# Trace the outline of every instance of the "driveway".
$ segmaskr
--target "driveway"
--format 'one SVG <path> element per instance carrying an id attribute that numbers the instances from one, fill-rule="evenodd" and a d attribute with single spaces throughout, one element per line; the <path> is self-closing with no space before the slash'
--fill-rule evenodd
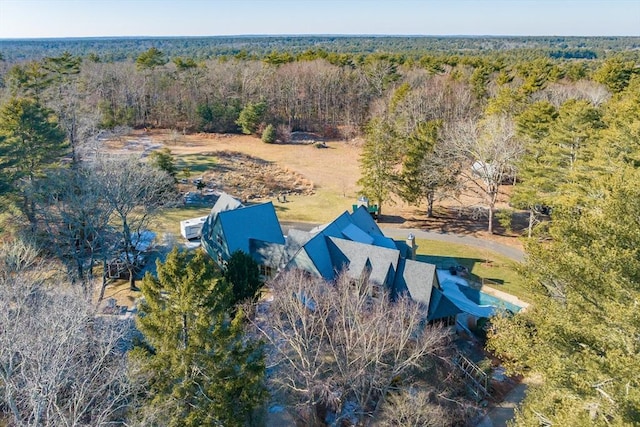
<path id="1" fill-rule="evenodd" d="M 381 228 L 387 236 L 405 239 L 410 232 L 417 238 L 447 242 L 450 243 L 463 244 L 493 251 L 518 262 L 524 262 L 525 256 L 523 251 L 513 247 L 489 240 L 465 235 L 460 235 L 449 233 L 438 232 L 407 228 L 395 228 L 382 226 Z"/>

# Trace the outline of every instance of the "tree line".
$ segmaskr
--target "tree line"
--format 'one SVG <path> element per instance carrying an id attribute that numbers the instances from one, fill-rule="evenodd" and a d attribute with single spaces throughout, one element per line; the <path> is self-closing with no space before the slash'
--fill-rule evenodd
<path id="1" fill-rule="evenodd" d="M 228 36 L 206 37 L 186 37 L 120 38 L 116 37 L 19 40 L 0 40 L 0 51 L 8 61 L 38 60 L 48 56 L 58 56 L 65 52 L 82 57 L 98 57 L 107 62 L 134 60 L 142 52 L 152 47 L 160 49 L 171 56 L 187 56 L 201 61 L 221 57 L 239 57 L 259 59 L 274 52 L 287 51 L 293 57 L 304 55 L 317 50 L 355 55 L 379 52 L 399 53 L 405 55 L 420 55 L 425 52 L 430 53 L 447 52 L 457 54 L 483 54 L 496 51 L 529 51 L 534 50 L 553 57 L 578 58 L 596 55 L 602 58 L 614 52 L 637 50 L 640 40 L 636 37 L 514 37 L 470 36 L 466 37 L 410 36 Z"/>
<path id="2" fill-rule="evenodd" d="M 632 50 L 621 51 L 604 59 L 556 59 L 543 55 L 531 47 L 520 54 L 514 51 L 490 50 L 485 54 L 444 51 L 410 54 L 405 52 L 345 53 L 317 48 L 294 54 L 284 50 L 273 50 L 262 56 L 242 55 L 226 58 L 204 59 L 186 55 L 176 55 L 153 46 L 126 61 L 104 62 L 98 56 L 79 56 L 66 51 L 59 55 L 22 61 L 1 62 L 2 98 L 32 96 L 53 109 L 61 120 L 73 121 L 66 129 L 78 132 L 86 128 L 112 128 L 118 126 L 173 128 L 186 131 L 239 132 L 242 128 L 235 122 L 247 105 L 264 103 L 265 109 L 261 122 L 285 129 L 318 132 L 330 137 L 350 137 L 358 135 L 378 103 L 383 102 L 388 91 L 406 82 L 414 88 L 419 80 L 426 81 L 442 76 L 464 84 L 481 104 L 494 95 L 495 86 L 523 80 L 532 94 L 548 82 L 573 82 L 588 81 L 608 64 L 619 62 L 627 63 L 636 60 Z M 75 122 L 81 116 L 84 123 Z"/>

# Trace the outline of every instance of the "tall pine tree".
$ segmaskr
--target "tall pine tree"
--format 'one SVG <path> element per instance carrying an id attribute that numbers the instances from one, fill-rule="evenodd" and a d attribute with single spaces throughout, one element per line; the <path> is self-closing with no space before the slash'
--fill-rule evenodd
<path id="1" fill-rule="evenodd" d="M 413 204 L 418 204 L 423 200 L 427 200 L 427 217 L 432 217 L 434 203 L 439 193 L 444 193 L 454 188 L 456 184 L 456 175 L 458 171 L 454 159 L 447 155 L 447 151 L 442 146 L 438 146 L 438 134 L 441 127 L 441 121 L 420 122 L 406 140 L 406 151 L 402 164 L 402 170 L 398 177 L 398 192 L 404 201 Z"/>
<path id="2" fill-rule="evenodd" d="M 516 419 L 516 425 L 617 426 L 636 425 L 640 417 L 640 340 L 640 317 L 637 306 L 640 299 L 640 224 L 638 213 L 640 209 L 640 171 L 620 164 L 618 170 L 611 176 L 590 183 L 601 196 L 599 203 L 580 209 L 555 211 L 549 231 L 550 241 L 528 243 L 528 262 L 525 270 L 533 303 L 530 309 L 511 318 L 497 318 L 492 321 L 494 327 L 489 340 L 490 347 L 505 360 L 509 370 L 539 378 L 530 388 Z"/>
<path id="3" fill-rule="evenodd" d="M 362 193 L 378 205 L 378 213 L 382 215 L 382 206 L 385 201 L 389 200 L 394 186 L 394 178 L 395 168 L 398 163 L 399 145 L 392 126 L 385 120 L 381 118 L 374 118 L 368 124 L 365 130 L 365 139 L 360 160 L 362 175 L 358 183 L 362 188 Z"/>
<path id="4" fill-rule="evenodd" d="M 220 278 L 212 261 L 201 251 L 192 256 L 174 249 L 163 263 L 157 262 L 157 278 L 149 274 L 144 279 L 141 287 L 143 298 L 137 323 L 144 336 L 144 345 L 133 351 L 141 362 L 142 371 L 148 379 L 147 404 L 142 412 L 143 422 L 148 425 L 193 426 L 208 426 L 212 425 L 241 426 L 250 423 L 255 410 L 266 398 L 264 383 L 264 363 L 262 345 L 244 336 L 243 311 L 239 309 L 232 319 L 230 315 L 231 286 Z"/>
<path id="5" fill-rule="evenodd" d="M 554 106 L 546 101 L 539 101 L 526 108 L 516 119 L 516 127 L 518 136 L 524 140 L 525 146 L 525 152 L 517 166 L 519 182 L 514 188 L 511 198 L 510 203 L 519 208 L 527 209 L 529 213 L 528 238 L 532 236 L 534 227 L 541 213 L 546 212 L 546 207 L 551 204 L 550 195 L 555 189 L 557 171 L 554 167 L 554 162 L 547 157 L 548 145 L 548 138 L 550 129 L 558 115 Z"/>
<path id="6" fill-rule="evenodd" d="M 33 226 L 35 218 L 33 201 L 24 189 L 25 183 L 30 183 L 37 177 L 42 175 L 46 169 L 56 166 L 67 152 L 67 146 L 65 142 L 65 135 L 58 125 L 50 110 L 43 107 L 35 100 L 23 98 L 11 98 L 0 110 L 0 166 L 2 170 L 3 180 L 8 184 L 6 189 L 15 193 L 22 193 L 22 210 Z"/>

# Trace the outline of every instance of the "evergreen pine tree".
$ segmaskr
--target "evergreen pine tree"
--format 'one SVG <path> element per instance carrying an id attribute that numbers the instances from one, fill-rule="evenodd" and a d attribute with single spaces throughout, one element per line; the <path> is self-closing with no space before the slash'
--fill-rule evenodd
<path id="1" fill-rule="evenodd" d="M 543 425 L 583 426 L 636 425 L 640 415 L 640 378 L 638 374 L 640 363 L 640 321 L 637 304 L 640 299 L 640 258 L 637 251 L 640 246 L 640 225 L 637 214 L 640 209 L 639 171 L 619 164 L 618 173 L 591 184 L 603 195 L 597 206 L 571 211 L 555 212 L 550 228 L 550 240 L 543 242 L 529 241 L 526 274 L 534 302 L 528 310 L 513 317 L 493 319 L 489 346 L 503 358 L 510 371 L 540 378 L 529 389 L 522 406 L 516 417 L 516 425 Z"/>
<path id="2" fill-rule="evenodd" d="M 141 362 L 143 374 L 148 378 L 147 400 L 142 414 L 145 424 L 179 426 L 205 426 L 210 425 L 243 426 L 250 422 L 255 410 L 265 399 L 264 374 L 265 369 L 261 344 L 249 339 L 244 333 L 243 312 L 239 309 L 231 319 L 230 312 L 232 293 L 230 284 L 220 278 L 212 261 L 201 251 L 192 257 L 174 248 L 164 263 L 157 262 L 157 278 L 149 274 L 145 276 L 141 287 L 143 298 L 137 323 L 144 336 L 144 345 L 134 350 L 134 354 Z"/>
<path id="3" fill-rule="evenodd" d="M 554 190 L 556 183 L 555 179 L 558 171 L 553 169 L 553 162 L 550 162 L 546 154 L 549 142 L 547 140 L 551 127 L 558 115 L 554 106 L 544 100 L 531 105 L 516 118 L 517 132 L 519 137 L 525 141 L 526 147 L 525 152 L 518 165 L 518 174 L 519 182 L 514 188 L 510 201 L 514 206 L 529 210 L 528 237 L 532 236 L 534 226 L 538 220 L 539 214 L 546 212 L 548 207 L 552 202 L 549 197 Z"/>
<path id="4" fill-rule="evenodd" d="M 427 217 L 433 217 L 433 208 L 438 192 L 446 191 L 454 187 L 456 183 L 456 175 L 457 171 L 453 159 L 447 158 L 447 153 L 444 147 L 438 147 L 438 133 L 442 123 L 438 121 L 420 122 L 406 141 L 406 152 L 402 164 L 402 170 L 398 178 L 398 192 L 405 201 L 413 204 L 426 199 L 427 203 Z"/>
<path id="5" fill-rule="evenodd" d="M 259 267 L 255 260 L 249 255 L 239 250 L 232 253 L 228 261 L 224 277 L 227 282 L 231 285 L 232 291 L 231 303 L 234 305 L 247 299 L 251 299 L 255 297 L 262 284 L 260 277 Z"/>
<path id="6" fill-rule="evenodd" d="M 2 170 L 2 180 L 7 184 L 2 186 L 6 190 L 21 193 L 22 201 L 22 210 L 34 228 L 35 222 L 35 207 L 33 201 L 24 189 L 23 180 L 28 184 L 32 183 L 35 178 L 43 175 L 45 170 L 57 165 L 68 150 L 65 141 L 65 135 L 56 122 L 51 111 L 43 107 L 35 100 L 23 98 L 12 98 L 0 110 L 0 166 Z"/>
<path id="7" fill-rule="evenodd" d="M 382 204 L 388 200 L 393 189 L 395 169 L 398 162 L 399 147 L 392 126 L 383 119 L 374 117 L 368 124 L 365 130 L 365 142 L 362 149 L 360 160 L 362 175 L 358 182 L 362 189 L 362 193 L 378 205 L 378 213 L 382 215 Z"/>

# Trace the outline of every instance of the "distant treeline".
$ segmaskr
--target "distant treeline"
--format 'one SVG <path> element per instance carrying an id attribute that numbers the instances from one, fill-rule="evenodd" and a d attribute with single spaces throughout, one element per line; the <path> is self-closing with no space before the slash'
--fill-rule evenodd
<path id="1" fill-rule="evenodd" d="M 484 55 L 506 50 L 511 54 L 545 56 L 556 58 L 604 58 L 614 53 L 627 52 L 637 55 L 640 50 L 640 37 L 513 37 L 463 36 L 448 37 L 438 36 L 225 36 L 211 37 L 172 37 L 168 38 L 140 37 L 86 38 L 22 39 L 10 39 L 0 40 L 0 53 L 5 61 L 36 60 L 69 52 L 75 56 L 99 58 L 107 62 L 133 60 L 141 53 L 152 47 L 156 47 L 170 56 L 187 56 L 199 60 L 227 57 L 261 59 L 275 51 L 287 51 L 293 58 L 306 52 L 321 51 L 340 54 L 363 55 L 374 53 L 403 54 L 405 58 L 417 58 L 426 53 L 454 55 Z"/>

